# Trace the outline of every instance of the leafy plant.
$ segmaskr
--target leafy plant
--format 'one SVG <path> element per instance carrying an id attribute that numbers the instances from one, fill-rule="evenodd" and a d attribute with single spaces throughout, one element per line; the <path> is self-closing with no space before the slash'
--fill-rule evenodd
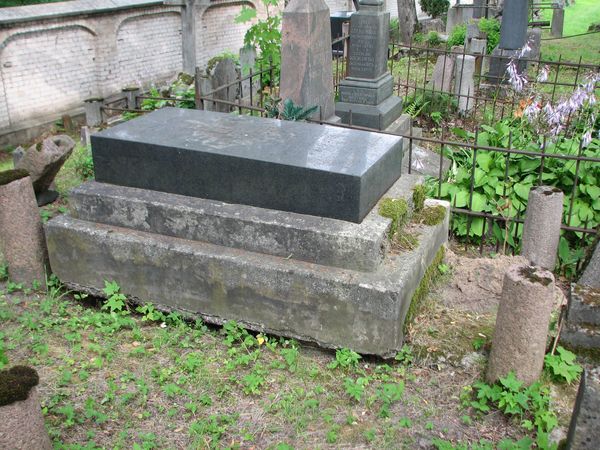
<path id="1" fill-rule="evenodd" d="M 268 117 L 291 121 L 305 121 L 315 114 L 319 108 L 318 106 L 305 107 L 300 105 L 296 105 L 291 99 L 285 99 L 281 105 L 282 99 L 276 98 L 267 99 L 265 107 Z"/>
<path id="2" fill-rule="evenodd" d="M 258 56 L 256 60 L 257 68 L 266 68 L 272 65 L 274 66 L 273 75 L 275 79 L 270 81 L 270 74 L 268 71 L 261 76 L 265 85 L 271 83 L 274 85 L 278 84 L 281 61 L 281 16 L 278 14 L 274 14 L 271 8 L 277 8 L 278 4 L 278 0 L 262 0 L 266 10 L 266 19 L 259 20 L 249 27 L 244 36 L 244 44 L 259 50 Z M 244 5 L 235 20 L 236 23 L 247 23 L 255 19 L 257 15 L 256 9 Z"/>
<path id="3" fill-rule="evenodd" d="M 452 29 L 448 37 L 447 44 L 448 48 L 456 46 L 462 46 L 465 44 L 466 34 L 466 28 L 467 28 L 465 24 L 460 24 L 462 25 L 458 25 Z"/>
<path id="4" fill-rule="evenodd" d="M 480 18 L 478 24 L 479 30 L 487 34 L 487 44 L 486 51 L 489 55 L 496 48 L 499 42 L 500 38 L 500 21 L 494 18 Z"/>
<path id="5" fill-rule="evenodd" d="M 440 198 L 449 200 L 453 206 L 501 216 L 507 219 L 506 224 L 493 223 L 489 238 L 518 249 L 523 228 L 511 219 L 524 215 L 530 189 L 540 182 L 557 188 L 566 193 L 572 192 L 575 185 L 575 176 L 577 172 L 577 187 L 572 210 L 570 206 L 571 196 L 565 194 L 564 214 L 566 222 L 570 218 L 571 226 L 594 228 L 600 224 L 600 189 L 596 186 L 600 178 L 600 165 L 587 162 L 578 163 L 574 161 L 549 157 L 545 158 L 543 168 L 541 158 L 518 154 L 507 156 L 504 152 L 478 151 L 473 166 L 473 150 L 457 147 L 446 147 L 443 153 L 452 160 L 452 166 L 439 192 Z M 580 135 L 570 138 L 560 137 L 554 142 L 546 141 L 534 131 L 524 119 L 514 118 L 500 121 L 493 125 L 482 125 L 477 137 L 477 145 L 508 148 L 509 140 L 512 148 L 536 152 L 546 143 L 544 152 L 549 155 L 567 155 L 576 156 L 579 152 Z M 452 227 L 455 235 L 476 240 L 480 239 L 484 231 L 484 218 L 468 218 L 458 215 L 453 218 Z M 583 239 L 588 239 L 578 232 L 563 232 L 559 254 L 561 265 L 572 265 L 584 255 L 583 250 L 574 251 L 569 250 Z M 594 139 L 587 148 L 582 150 L 582 156 L 594 157 L 600 150 L 600 139 Z M 462 140 L 473 140 L 476 134 L 456 128 L 452 130 Z M 438 185 L 429 181 L 429 195 L 438 196 Z M 471 179 L 474 183 L 471 199 Z"/>
<path id="6" fill-rule="evenodd" d="M 361 358 L 359 354 L 349 349 L 345 348 L 336 350 L 335 360 L 330 363 L 327 367 L 331 369 L 335 369 L 339 367 L 346 369 L 352 367 L 357 367 L 358 363 Z"/>
<path id="7" fill-rule="evenodd" d="M 382 405 L 379 412 L 379 416 L 385 418 L 390 417 L 390 408 L 392 404 L 398 401 L 402 398 L 404 391 L 405 386 L 403 381 L 400 381 L 396 383 L 385 383 L 380 385 L 377 390 L 376 393 L 377 398 L 382 401 Z"/>
<path id="8" fill-rule="evenodd" d="M 0 281 L 4 281 L 8 279 L 8 266 L 5 264 L 0 264 Z"/>
<path id="9" fill-rule="evenodd" d="M 483 382 L 477 382 L 473 384 L 474 400 L 469 401 L 467 396 L 465 404 L 472 407 L 480 413 L 489 413 L 494 407 L 509 416 L 518 418 L 522 426 L 528 430 L 537 430 L 538 439 L 542 439 L 558 424 L 555 414 L 549 410 L 550 396 L 549 389 L 537 382 L 528 387 L 524 386 L 522 382 L 516 379 L 515 374 L 511 372 L 494 385 L 489 385 Z"/>
<path id="10" fill-rule="evenodd" d="M 421 10 L 425 12 L 435 18 L 440 16 L 446 13 L 450 4 L 448 0 L 418 0 L 421 7 Z"/>
<path id="11" fill-rule="evenodd" d="M 575 354 L 558 345 L 557 349 L 557 353 L 553 355 L 549 354 L 545 355 L 545 368 L 550 374 L 552 378 L 560 382 L 565 382 L 569 384 L 578 379 L 583 370 L 583 368 L 575 362 L 576 358 Z"/>
<path id="12" fill-rule="evenodd" d="M 436 47 L 442 44 L 443 42 L 439 34 L 435 31 L 430 31 L 427 35 L 426 40 L 427 44 L 431 47 Z"/>
<path id="13" fill-rule="evenodd" d="M 369 377 L 360 377 L 355 380 L 351 378 L 346 378 L 344 381 L 344 387 L 347 394 L 358 402 L 361 400 L 364 393 L 365 388 L 369 383 Z"/>
<path id="14" fill-rule="evenodd" d="M 112 316 L 123 315 L 130 314 L 126 307 L 126 296 L 120 292 L 120 286 L 115 282 L 109 282 L 105 280 L 105 286 L 102 290 L 107 297 L 107 299 L 100 309 L 104 310 L 108 310 Z"/>

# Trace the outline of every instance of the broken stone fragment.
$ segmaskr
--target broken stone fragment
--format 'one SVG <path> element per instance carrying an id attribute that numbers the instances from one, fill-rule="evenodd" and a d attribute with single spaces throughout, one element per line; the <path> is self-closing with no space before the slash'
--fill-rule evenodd
<path id="1" fill-rule="evenodd" d="M 58 172 L 70 155 L 76 143 L 68 135 L 58 135 L 45 139 L 42 143 L 32 146 L 26 151 L 22 155 L 15 165 L 15 169 L 25 169 L 30 175 L 34 190 L 37 195 L 48 190 Z"/>

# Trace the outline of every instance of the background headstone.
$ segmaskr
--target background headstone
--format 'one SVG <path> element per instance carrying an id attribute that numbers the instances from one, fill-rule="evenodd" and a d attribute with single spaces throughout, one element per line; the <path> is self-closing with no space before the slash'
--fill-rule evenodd
<path id="1" fill-rule="evenodd" d="M 488 368 L 486 375 L 488 382 L 492 383 L 514 371 L 517 378 L 529 385 L 538 379 L 543 367 L 548 329 L 555 296 L 554 276 L 551 272 L 534 266 L 522 265 L 515 265 L 510 267 L 504 277 L 501 300 L 499 306 Z"/>
<path id="2" fill-rule="evenodd" d="M 528 19 L 528 0 L 505 0 L 503 9 L 499 47 L 508 50 L 514 50 L 522 48 L 526 42 Z"/>
<path id="3" fill-rule="evenodd" d="M 453 55 L 447 53 L 439 55 L 436 61 L 430 83 L 430 88 L 438 92 L 450 92 L 454 69 L 455 59 Z"/>
<path id="4" fill-rule="evenodd" d="M 222 58 L 215 66 L 212 78 L 212 87 L 213 91 L 223 86 L 226 86 L 238 80 L 238 74 L 236 64 L 231 58 Z M 214 93 L 212 97 L 216 100 L 224 100 L 230 102 L 235 102 L 238 96 L 239 88 L 237 84 L 220 90 Z M 234 108 L 234 106 L 222 103 L 215 102 L 214 110 L 218 112 L 231 112 Z"/>
<path id="5" fill-rule="evenodd" d="M 383 0 L 360 0 L 360 11 L 352 15 L 350 26 L 350 52 L 348 60 L 348 77 L 340 82 L 339 91 L 339 101 L 336 105 L 336 114 L 341 117 L 343 122 L 370 128 L 382 130 L 392 125 L 400 116 L 402 112 L 402 100 L 393 94 L 394 81 L 387 66 L 390 14 L 384 11 Z"/>
<path id="6" fill-rule="evenodd" d="M 564 22 L 564 13 L 565 15 L 564 6 L 564 0 L 557 0 L 555 3 L 555 7 L 553 10 L 551 25 L 551 36 L 559 38 L 563 36 Z"/>
<path id="7" fill-rule="evenodd" d="M 323 0 L 292 0 L 285 9 L 283 13 L 282 36 L 282 53 L 280 95 L 282 99 L 290 99 L 296 104 L 305 107 L 319 106 L 320 110 L 315 113 L 312 117 L 330 121 L 335 119 L 332 68 L 332 51 L 329 8 Z"/>
<path id="8" fill-rule="evenodd" d="M 473 108 L 475 101 L 473 97 L 475 97 L 475 84 L 474 80 L 475 70 L 475 57 L 470 55 L 457 55 L 455 65 L 455 73 L 454 77 L 455 89 L 455 93 L 458 97 L 458 109 L 461 114 L 466 114 Z"/>

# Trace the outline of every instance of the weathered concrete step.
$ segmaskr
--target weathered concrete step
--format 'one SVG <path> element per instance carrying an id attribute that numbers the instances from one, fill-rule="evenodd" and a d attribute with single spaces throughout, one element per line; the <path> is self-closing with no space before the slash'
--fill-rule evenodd
<path id="1" fill-rule="evenodd" d="M 70 202 L 73 216 L 79 219 L 197 241 L 202 241 L 223 246 L 360 271 L 375 271 L 383 261 L 388 247 L 386 233 L 392 220 L 379 216 L 377 205 L 360 224 L 333 219 L 292 213 L 158 192 L 94 182 L 88 182 L 71 191 Z M 411 200 L 412 188 L 423 181 L 421 176 L 403 175 L 384 196 Z"/>
<path id="2" fill-rule="evenodd" d="M 376 272 L 360 272 L 324 266 L 205 243 L 79 220 L 62 215 L 46 223 L 46 234 L 52 270 L 68 287 L 84 290 L 101 296 L 105 280 L 117 281 L 124 293 L 139 301 L 151 301 L 159 306 L 200 314 L 207 322 L 222 323 L 227 320 L 237 320 L 248 328 L 315 342 L 326 347 L 348 347 L 361 353 L 391 356 L 402 347 L 403 323 L 413 295 L 428 267 L 447 238 L 448 216 L 440 225 L 422 228 L 419 246 L 413 251 L 390 255 Z"/>

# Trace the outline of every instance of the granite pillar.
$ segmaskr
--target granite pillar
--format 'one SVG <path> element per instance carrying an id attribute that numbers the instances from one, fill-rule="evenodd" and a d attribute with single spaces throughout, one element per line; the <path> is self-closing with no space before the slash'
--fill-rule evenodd
<path id="1" fill-rule="evenodd" d="M 84 101 L 84 105 L 86 124 L 89 127 L 96 127 L 100 126 L 103 122 L 101 107 L 102 107 L 104 99 L 100 98 L 91 98 Z"/>
<path id="2" fill-rule="evenodd" d="M 530 190 L 522 239 L 522 255 L 534 264 L 553 271 L 556 261 L 562 221 L 564 195 L 559 189 L 549 186 L 538 186 Z"/>
<path id="3" fill-rule="evenodd" d="M 529 385 L 538 380 L 543 367 L 549 323 L 553 305 L 555 284 L 552 273 L 539 267 L 524 265 L 512 265 L 506 273 L 504 279 L 486 378 L 488 382 L 493 383 L 513 371 L 518 379 Z"/>
<path id="4" fill-rule="evenodd" d="M 319 105 L 319 110 L 312 117 L 330 121 L 336 121 L 334 105 L 330 16 L 329 8 L 323 0 L 292 0 L 285 9 L 283 13 L 282 36 L 282 53 L 280 95 L 282 99 L 290 99 L 296 104 L 307 108 Z"/>
<path id="5" fill-rule="evenodd" d="M 17 283 L 22 283 L 30 287 L 36 284 L 41 287 L 45 287 L 47 256 L 42 225 L 31 180 L 26 171 L 19 169 L 2 172 L 0 179 L 0 233 L 2 237 L 2 252 L 8 264 L 10 279 Z"/>
<path id="6" fill-rule="evenodd" d="M 339 92 L 339 101 L 336 105 L 336 114 L 341 117 L 343 122 L 366 127 L 382 130 L 386 128 L 400 117 L 402 110 L 402 100 L 393 94 L 393 79 L 387 68 L 387 57 L 389 37 L 389 28 L 390 14 L 385 12 L 382 0 L 360 0 L 360 11 L 352 15 L 350 26 L 350 53 L 348 63 L 348 77 L 340 83 Z"/>

